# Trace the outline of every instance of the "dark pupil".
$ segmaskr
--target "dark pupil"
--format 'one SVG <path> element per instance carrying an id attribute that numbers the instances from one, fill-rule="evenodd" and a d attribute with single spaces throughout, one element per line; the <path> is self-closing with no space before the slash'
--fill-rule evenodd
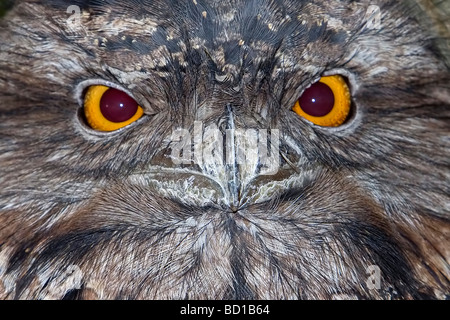
<path id="1" fill-rule="evenodd" d="M 319 117 L 324 116 L 331 112 L 333 108 L 334 104 L 334 95 L 332 90 L 325 83 L 317 82 L 307 89 L 305 91 L 299 100 L 299 104 L 302 110 L 306 113 L 312 116 Z"/>
<path id="2" fill-rule="evenodd" d="M 106 119 L 113 122 L 122 122 L 128 120 L 133 117 L 137 113 L 138 105 L 135 100 L 125 93 L 119 90 L 113 88 L 109 88 L 103 95 L 100 101 L 100 108 L 101 112 Z"/>

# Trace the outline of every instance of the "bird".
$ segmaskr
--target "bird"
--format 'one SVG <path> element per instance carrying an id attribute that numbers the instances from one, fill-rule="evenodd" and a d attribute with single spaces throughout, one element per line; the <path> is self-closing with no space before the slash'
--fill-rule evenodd
<path id="1" fill-rule="evenodd" d="M 450 7 L 446 1 L 334 0 L 84 0 L 20 0 L 4 3 L 0 20 L 0 299 L 73 299 L 304 300 L 365 299 L 396 300 L 445 299 L 450 298 L 450 156 Z"/>

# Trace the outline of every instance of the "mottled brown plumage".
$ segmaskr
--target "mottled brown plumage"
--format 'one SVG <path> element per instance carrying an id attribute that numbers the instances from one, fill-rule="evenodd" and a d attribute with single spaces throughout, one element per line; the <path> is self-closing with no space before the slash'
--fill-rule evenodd
<path id="1" fill-rule="evenodd" d="M 332 299 L 337 298 L 392 299 L 447 298 L 450 293 L 449 245 L 450 183 L 450 37 L 448 7 L 443 1 L 400 1 L 200 0 L 70 1 L 58 1 L 18 1 L 0 21 L 0 299 L 120 298 L 143 299 L 187 298 L 192 299 Z M 352 116 L 338 128 L 318 127 L 290 110 L 303 91 L 322 75 L 341 74 L 347 78 L 352 92 Z M 145 116 L 129 126 L 112 133 L 97 132 L 88 127 L 81 109 L 84 90 L 91 84 L 105 84 L 129 92 L 145 109 Z M 259 138 L 258 144 L 273 151 L 268 162 L 249 152 L 255 143 L 250 132 L 267 133 L 267 139 Z M 183 132 L 191 156 L 184 164 L 176 161 L 173 150 L 181 143 L 174 132 Z M 229 162 L 221 156 L 238 155 L 244 150 L 245 162 Z M 235 141 L 226 139 L 235 129 Z"/>

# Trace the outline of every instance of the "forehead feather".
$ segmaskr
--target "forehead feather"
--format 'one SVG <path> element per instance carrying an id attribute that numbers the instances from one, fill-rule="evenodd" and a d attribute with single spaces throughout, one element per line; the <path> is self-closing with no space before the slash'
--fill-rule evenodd
<path id="1" fill-rule="evenodd" d="M 109 0 L 105 1 L 73 1 L 74 5 L 79 7 L 82 14 L 82 19 L 84 38 L 95 51 L 104 51 L 113 56 L 118 52 L 127 56 L 148 57 L 152 68 L 164 66 L 170 56 L 183 65 L 187 63 L 186 58 L 186 50 L 196 50 L 212 60 L 219 70 L 225 71 L 230 68 L 236 67 L 241 68 L 245 59 L 257 64 L 268 57 L 293 56 L 291 51 L 299 52 L 309 44 L 308 52 L 314 52 L 314 45 L 320 51 L 324 42 L 329 46 L 341 46 L 350 39 L 351 33 L 360 22 L 368 6 L 363 2 L 331 1 L 325 2 L 282 0 L 249 0 L 209 1 L 205 0 L 163 1 L 118 1 Z M 49 1 L 50 6 L 59 10 L 66 16 L 67 3 L 62 1 Z M 289 59 L 283 59 L 285 65 L 290 65 Z"/>

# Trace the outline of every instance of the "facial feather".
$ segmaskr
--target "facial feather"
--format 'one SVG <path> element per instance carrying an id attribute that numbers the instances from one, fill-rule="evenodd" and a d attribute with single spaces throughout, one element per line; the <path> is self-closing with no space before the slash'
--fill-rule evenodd
<path id="1" fill-rule="evenodd" d="M 165 1 L 71 1 L 81 11 L 74 21 L 65 1 L 18 1 L 0 22 L 0 297 L 4 299 L 117 298 L 148 299 L 323 299 L 342 298 L 394 299 L 447 298 L 449 293 L 449 159 L 450 73 L 446 46 L 449 36 L 434 7 L 423 8 L 424 2 L 366 1 L 172 1 L 169 7 Z M 303 91 L 322 75 L 340 73 L 348 79 L 352 96 L 352 116 L 343 126 L 331 129 L 315 126 L 290 110 Z M 95 83 L 126 90 L 145 110 L 144 118 L 112 134 L 95 132 L 86 123 L 81 106 L 86 88 Z M 257 132 L 265 148 L 276 154 L 277 171 L 264 175 L 261 163 L 249 164 L 261 155 L 252 146 L 250 132 Z M 173 162 L 173 131 L 181 129 L 190 136 L 185 144 L 192 153 L 191 161 L 181 165 Z M 374 287 L 367 281 L 374 266 L 381 272 L 380 287 Z M 248 161 L 227 163 L 230 151 L 237 160 L 241 151 Z M 239 129 L 244 138 L 229 139 Z M 429 16 L 434 17 L 431 26 L 421 21 Z M 264 140 L 259 133 L 268 132 Z"/>

